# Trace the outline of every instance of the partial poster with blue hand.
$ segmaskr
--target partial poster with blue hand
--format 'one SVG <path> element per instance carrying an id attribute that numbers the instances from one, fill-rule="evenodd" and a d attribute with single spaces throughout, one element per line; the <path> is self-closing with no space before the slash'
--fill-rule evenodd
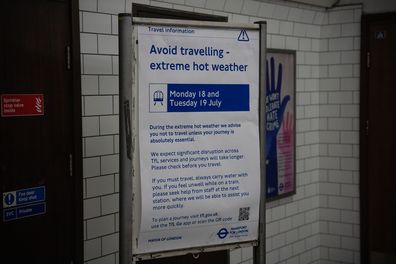
<path id="1" fill-rule="evenodd" d="M 290 195 L 295 194 L 296 185 L 295 174 L 295 81 L 296 77 L 295 70 L 295 51 L 281 50 L 268 50 L 267 54 L 266 69 L 266 131 L 265 156 L 266 172 L 266 197 L 270 200 Z"/>

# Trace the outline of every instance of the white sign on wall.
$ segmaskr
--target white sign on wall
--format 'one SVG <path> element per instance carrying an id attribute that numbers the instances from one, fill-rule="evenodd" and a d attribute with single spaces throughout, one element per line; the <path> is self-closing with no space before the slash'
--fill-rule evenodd
<path id="1" fill-rule="evenodd" d="M 134 249 L 134 254 L 140 254 L 206 246 L 245 242 L 257 240 L 259 215 L 260 172 L 259 157 L 259 121 L 258 117 L 259 63 L 259 31 L 223 28 L 174 27 L 168 26 L 136 25 L 138 42 L 138 115 L 140 170 L 140 216 Z"/>

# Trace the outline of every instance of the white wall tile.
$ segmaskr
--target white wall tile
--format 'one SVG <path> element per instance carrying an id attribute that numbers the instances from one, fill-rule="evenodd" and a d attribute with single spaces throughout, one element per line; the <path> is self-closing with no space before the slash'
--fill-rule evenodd
<path id="1" fill-rule="evenodd" d="M 285 218 L 284 218 L 280 220 L 280 232 L 285 232 L 291 229 L 292 225 L 292 219 L 289 217 Z"/>
<path id="2" fill-rule="evenodd" d="M 223 11 L 226 12 L 236 13 L 240 13 L 242 9 L 243 1 L 237 0 L 226 0 Z"/>
<path id="3" fill-rule="evenodd" d="M 325 12 L 317 11 L 315 14 L 314 20 L 313 23 L 317 25 L 323 25 L 324 13 Z"/>
<path id="4" fill-rule="evenodd" d="M 285 233 L 282 233 L 273 237 L 272 238 L 272 243 L 273 249 L 277 249 L 284 246 L 286 243 L 286 237 Z"/>
<path id="5" fill-rule="evenodd" d="M 279 207 L 274 207 L 272 211 L 272 221 L 276 221 L 281 219 L 285 217 L 285 206 L 277 206 Z"/>
<path id="6" fill-rule="evenodd" d="M 286 240 L 287 244 L 293 243 L 298 240 L 298 229 L 293 229 L 295 230 L 292 230 L 286 233 Z"/>
<path id="7" fill-rule="evenodd" d="M 80 10 L 89 11 L 93 11 L 93 12 L 97 11 L 97 0 L 79 0 L 79 8 Z"/>
<path id="8" fill-rule="evenodd" d="M 341 90 L 359 90 L 359 88 L 360 82 L 358 78 L 342 78 L 341 81 Z"/>
<path id="9" fill-rule="evenodd" d="M 342 105 L 341 108 L 341 117 L 359 117 L 359 105 Z"/>
<path id="10" fill-rule="evenodd" d="M 84 55 L 84 73 L 87 74 L 112 74 L 112 63 L 111 56 L 101 55 Z"/>
<path id="11" fill-rule="evenodd" d="M 113 54 L 117 55 L 118 53 L 118 36 L 108 35 L 98 35 L 98 52 L 101 54 Z"/>
<path id="12" fill-rule="evenodd" d="M 342 237 L 341 247 L 344 249 L 358 251 L 360 248 L 360 240 L 355 238 L 346 237 Z"/>
<path id="13" fill-rule="evenodd" d="M 114 134 L 118 134 L 119 132 L 119 119 L 118 115 L 111 115 L 107 116 L 101 116 L 100 119 L 100 133 L 101 135 Z"/>
<path id="14" fill-rule="evenodd" d="M 113 113 L 115 114 L 119 114 L 119 96 L 113 96 Z"/>
<path id="15" fill-rule="evenodd" d="M 98 157 L 95 157 L 91 158 L 84 158 L 83 161 L 83 177 L 85 178 L 89 177 L 98 176 L 100 175 L 100 158 Z"/>
<path id="16" fill-rule="evenodd" d="M 297 78 L 310 78 L 311 76 L 311 66 L 299 65 L 297 67 Z"/>
<path id="17" fill-rule="evenodd" d="M 112 27 L 111 25 L 111 30 L 112 34 L 118 34 L 118 16 L 114 15 L 111 16 Z"/>
<path id="18" fill-rule="evenodd" d="M 344 77 L 352 77 L 353 75 L 353 69 L 352 65 L 330 65 L 329 68 L 329 77 L 339 78 Z"/>
<path id="19" fill-rule="evenodd" d="M 345 143 L 358 144 L 359 142 L 359 133 L 354 131 L 342 131 L 341 134 L 341 143 Z"/>
<path id="20" fill-rule="evenodd" d="M 311 10 L 305 9 L 303 9 L 300 21 L 304 23 L 311 24 L 313 23 L 315 18 L 315 14 L 316 12 Z"/>
<path id="21" fill-rule="evenodd" d="M 82 20 L 83 26 L 83 30 L 84 32 L 93 33 L 97 33 L 110 34 L 111 32 L 111 15 L 96 13 L 87 12 L 83 12 Z"/>
<path id="22" fill-rule="evenodd" d="M 98 136 L 99 134 L 99 117 L 95 116 L 93 117 L 82 117 L 82 133 L 83 137 L 92 136 Z"/>
<path id="23" fill-rule="evenodd" d="M 267 224 L 266 227 L 266 235 L 269 236 L 273 236 L 279 233 L 279 222 L 274 222 Z"/>
<path id="24" fill-rule="evenodd" d="M 115 221 L 114 215 L 106 215 L 108 216 L 104 216 L 88 220 L 87 221 L 87 235 L 88 239 L 93 238 L 99 237 L 105 235 L 115 232 L 115 224 L 114 219 Z"/>
<path id="25" fill-rule="evenodd" d="M 199 7 L 203 8 L 205 6 L 206 0 L 186 0 L 185 3 L 186 5 L 190 6 Z"/>
<path id="26" fill-rule="evenodd" d="M 338 38 L 330 39 L 329 42 L 329 49 L 330 51 L 347 50 L 352 50 L 353 48 L 353 38 L 349 37 L 345 37 L 343 38 Z"/>
<path id="27" fill-rule="evenodd" d="M 101 255 L 101 242 L 100 238 L 96 238 L 98 239 L 93 239 L 85 241 L 84 244 L 84 260 L 86 261 L 91 259 L 100 257 Z"/>
<path id="28" fill-rule="evenodd" d="M 319 63 L 319 54 L 316 52 L 305 52 L 305 63 L 307 64 L 314 65 L 318 65 Z"/>
<path id="29" fill-rule="evenodd" d="M 307 32 L 307 28 L 306 24 L 296 23 L 294 23 L 294 30 L 293 32 L 295 36 L 304 37 L 306 36 Z"/>
<path id="30" fill-rule="evenodd" d="M 358 22 L 360 23 L 363 10 L 360 8 L 356 9 L 354 11 L 354 22 Z"/>
<path id="31" fill-rule="evenodd" d="M 87 197 L 95 197 L 97 196 L 109 194 L 114 192 L 114 175 L 109 175 L 105 176 L 101 176 L 97 177 L 89 178 L 86 180 L 87 186 Z"/>
<path id="32" fill-rule="evenodd" d="M 352 123 L 350 118 L 329 118 L 328 121 L 329 130 L 352 130 Z"/>
<path id="33" fill-rule="evenodd" d="M 329 199 L 329 208 L 343 209 L 347 210 L 351 210 L 353 207 L 353 202 L 352 198 L 342 197 L 334 196 L 330 196 Z"/>
<path id="34" fill-rule="evenodd" d="M 329 13 L 329 22 L 330 24 L 334 24 L 349 23 L 354 21 L 354 10 L 350 9 L 351 10 L 346 10 L 334 11 Z"/>
<path id="35" fill-rule="evenodd" d="M 293 256 L 293 250 L 292 245 L 287 245 L 287 246 L 280 248 L 280 253 L 279 251 L 280 257 L 280 261 L 285 260 Z"/>
<path id="36" fill-rule="evenodd" d="M 231 19 L 231 21 L 229 22 L 236 23 L 249 23 L 249 17 L 244 15 L 234 14 L 232 14 Z"/>
<path id="37" fill-rule="evenodd" d="M 360 50 L 360 46 L 361 42 L 360 37 L 354 37 L 354 45 L 353 43 L 354 50 Z"/>
<path id="38" fill-rule="evenodd" d="M 241 251 L 241 249 L 237 249 L 233 250 L 230 250 L 230 251 L 229 255 L 230 253 L 229 261 L 230 259 L 230 264 L 238 264 L 242 261 L 241 254 L 242 256 Z"/>
<path id="39" fill-rule="evenodd" d="M 249 259 L 253 258 L 253 248 L 251 247 L 243 247 L 241 250 L 242 261 L 245 261 Z"/>
<path id="40" fill-rule="evenodd" d="M 273 17 L 273 16 L 275 9 L 275 5 L 267 3 L 261 3 L 260 6 L 259 12 L 259 16 L 265 18 L 269 18 Z"/>
<path id="41" fill-rule="evenodd" d="M 113 233 L 115 234 L 112 234 L 102 237 L 102 247 L 103 255 L 105 255 L 117 252 L 119 247 L 119 234 L 117 233 Z"/>
<path id="42" fill-rule="evenodd" d="M 320 105 L 319 108 L 320 116 L 323 117 L 336 117 L 340 116 L 340 107 L 337 105 Z"/>
<path id="43" fill-rule="evenodd" d="M 340 64 L 341 62 L 341 52 L 323 52 L 321 53 L 320 54 L 320 63 L 323 64 Z"/>
<path id="44" fill-rule="evenodd" d="M 321 38 L 333 38 L 340 37 L 341 35 L 341 25 L 325 25 L 321 27 Z"/>
<path id="45" fill-rule="evenodd" d="M 275 36 L 272 36 L 271 40 L 272 44 L 272 48 L 285 49 L 285 37 L 283 36 L 273 35 Z"/>
<path id="46" fill-rule="evenodd" d="M 324 79 L 322 78 L 327 78 L 329 77 L 328 70 L 329 67 L 326 65 L 322 66 L 321 64 L 318 68 L 319 68 L 318 71 L 319 69 L 319 74 L 318 78 Z"/>
<path id="47" fill-rule="evenodd" d="M 82 95 L 97 95 L 98 93 L 98 76 L 94 75 L 81 75 L 81 85 Z"/>
<path id="48" fill-rule="evenodd" d="M 176 10 L 178 10 L 190 12 L 194 12 L 194 8 L 192 7 L 187 6 L 183 5 L 174 4 L 173 7 Z M 181 0 L 179 1 L 183 1 L 185 0 Z"/>
<path id="49" fill-rule="evenodd" d="M 311 42 L 312 44 L 311 39 L 307 38 L 300 38 L 299 41 L 299 46 L 300 50 L 305 51 L 311 51 L 312 45 L 311 46 Z"/>
<path id="50" fill-rule="evenodd" d="M 276 18 L 280 20 L 286 20 L 288 16 L 289 10 L 290 8 L 286 6 L 278 5 L 276 5 L 275 8 L 273 15 L 273 18 Z"/>
<path id="51" fill-rule="evenodd" d="M 111 136 L 102 136 L 98 137 L 90 137 L 85 139 L 86 143 L 86 157 L 103 155 L 109 154 L 113 154 L 113 137 Z"/>
<path id="52" fill-rule="evenodd" d="M 317 52 L 321 51 L 320 46 L 320 40 L 318 39 L 312 39 L 311 42 L 312 42 L 311 46 L 311 50 Z"/>
<path id="53" fill-rule="evenodd" d="M 112 114 L 113 110 L 113 103 L 112 96 L 85 96 L 84 100 L 85 106 L 85 114 L 86 116 L 95 115 L 101 115 Z"/>
<path id="54" fill-rule="evenodd" d="M 104 0 L 98 0 L 98 10 L 99 12 L 115 14 L 122 13 L 126 12 L 125 11 L 125 0 L 110 0 L 112 1 Z"/>
<path id="55" fill-rule="evenodd" d="M 343 51 L 341 54 L 341 62 L 342 64 L 355 63 L 359 63 L 360 61 L 360 52 L 358 51 Z"/>
<path id="56" fill-rule="evenodd" d="M 167 8 L 169 9 L 172 8 L 172 4 L 168 3 L 161 2 L 157 1 L 152 1 L 151 0 L 150 5 L 158 7 Z"/>
<path id="57" fill-rule="evenodd" d="M 340 82 L 339 79 L 331 78 L 333 79 L 327 79 L 321 78 L 319 82 L 321 92 L 322 91 L 326 91 L 339 90 L 340 86 Z"/>
<path id="58" fill-rule="evenodd" d="M 348 91 L 346 92 L 330 92 L 328 93 L 329 97 L 329 104 L 352 104 L 353 100 L 353 93 Z"/>
<path id="59" fill-rule="evenodd" d="M 285 21 L 280 21 L 279 24 L 279 33 L 282 35 L 287 35 L 289 36 L 293 34 L 293 23 Z"/>
<path id="60" fill-rule="evenodd" d="M 119 73 L 119 57 L 117 56 L 112 56 L 112 64 L 113 74 L 118 75 Z"/>
<path id="61" fill-rule="evenodd" d="M 306 249 L 305 245 L 305 241 L 303 240 L 302 240 L 295 242 L 293 245 L 293 253 L 295 254 L 299 254 L 303 253 Z"/>
<path id="62" fill-rule="evenodd" d="M 218 10 L 222 11 L 224 7 L 225 3 L 225 0 L 220 0 L 216 1 L 206 1 L 206 5 L 205 8 L 212 10 Z"/>
<path id="63" fill-rule="evenodd" d="M 109 155 L 103 156 L 101 158 L 101 173 L 102 175 L 109 174 L 118 173 L 119 171 L 119 155 L 117 154 L 113 155 Z"/>
<path id="64" fill-rule="evenodd" d="M 341 245 L 341 240 L 339 236 L 326 234 L 321 234 L 320 239 L 320 243 L 322 246 L 333 247 L 340 247 Z"/>
<path id="65" fill-rule="evenodd" d="M 359 197 L 359 186 L 355 184 L 342 184 L 341 187 L 341 193 L 343 196 L 354 197 Z"/>
<path id="66" fill-rule="evenodd" d="M 272 34 L 279 34 L 280 22 L 276 20 L 269 19 L 265 21 L 267 21 L 267 33 Z M 277 35 L 276 37 L 278 37 Z"/>
<path id="67" fill-rule="evenodd" d="M 347 157 L 351 157 L 352 155 L 352 145 L 342 144 L 330 144 L 329 147 L 329 154 L 330 156 Z"/>
<path id="68" fill-rule="evenodd" d="M 336 143 L 340 142 L 340 132 L 336 131 L 320 131 L 319 134 L 319 138 L 321 143 Z"/>
<path id="69" fill-rule="evenodd" d="M 297 50 L 298 50 L 299 44 L 299 39 L 295 37 L 286 37 L 286 49 Z"/>
<path id="70" fill-rule="evenodd" d="M 84 202 L 84 219 L 87 219 L 97 217 L 101 215 L 101 207 L 100 198 L 93 198 L 91 199 L 85 199 Z"/>
<path id="71" fill-rule="evenodd" d="M 341 27 L 341 36 L 359 36 L 360 34 L 360 23 L 351 23 L 349 24 L 342 24 Z"/>
<path id="72" fill-rule="evenodd" d="M 342 210 L 341 213 L 341 221 L 345 223 L 359 224 L 360 220 L 360 216 L 359 212 L 354 211 Z"/>
<path id="73" fill-rule="evenodd" d="M 273 251 L 272 251 L 266 254 L 266 263 L 270 264 L 274 264 L 278 262 L 279 260 L 279 250 L 275 250 Z"/>
<path id="74" fill-rule="evenodd" d="M 290 8 L 290 10 L 288 16 L 288 20 L 296 22 L 301 22 L 302 14 L 303 10 L 299 8 Z"/>
<path id="75" fill-rule="evenodd" d="M 96 34 L 86 33 L 80 33 L 80 52 L 83 53 L 96 53 L 98 52 L 97 45 L 97 36 Z"/>
<path id="76" fill-rule="evenodd" d="M 255 1 L 245 0 L 243 4 L 242 10 L 241 13 L 253 16 L 257 16 L 260 8 L 260 3 L 257 1 Z"/>
<path id="77" fill-rule="evenodd" d="M 306 35 L 307 37 L 316 38 L 320 38 L 321 30 L 320 26 L 312 25 L 307 25 L 306 28 L 307 26 L 307 31 Z"/>
<path id="78" fill-rule="evenodd" d="M 340 184 L 334 183 L 329 183 L 323 182 L 321 183 L 320 184 L 320 192 L 321 194 L 334 195 L 340 195 Z M 329 211 L 323 210 L 323 214 L 331 211 Z M 333 218 L 331 219 L 327 219 L 325 220 L 330 220 L 337 221 Z M 320 213 L 322 217 L 322 209 L 320 212 Z M 335 212 L 333 209 L 331 212 L 333 213 Z M 338 221 L 339 219 L 341 217 L 337 217 Z M 338 216 L 339 215 L 339 211 L 335 211 L 338 212 Z"/>
<path id="79" fill-rule="evenodd" d="M 342 158 L 341 161 L 341 169 L 346 170 L 353 170 L 357 171 L 359 168 L 359 159 L 355 158 Z"/>
<path id="80" fill-rule="evenodd" d="M 339 169 L 340 167 L 340 159 L 337 157 L 320 157 L 320 163 L 321 169 Z"/>
<path id="81" fill-rule="evenodd" d="M 119 80 L 118 76 L 110 75 L 107 75 L 103 76 L 99 76 L 99 93 L 103 95 L 104 94 L 118 94 L 119 92 Z"/>
<path id="82" fill-rule="evenodd" d="M 119 194 L 117 193 L 113 194 L 104 196 L 101 197 L 101 212 L 103 215 L 115 213 L 119 211 Z"/>

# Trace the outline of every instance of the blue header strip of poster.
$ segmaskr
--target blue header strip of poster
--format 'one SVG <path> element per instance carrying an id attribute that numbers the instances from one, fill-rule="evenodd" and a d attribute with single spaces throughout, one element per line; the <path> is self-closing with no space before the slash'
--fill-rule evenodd
<path id="1" fill-rule="evenodd" d="M 249 111 L 249 84 L 168 84 L 167 95 L 167 112 L 209 112 L 232 111 Z"/>

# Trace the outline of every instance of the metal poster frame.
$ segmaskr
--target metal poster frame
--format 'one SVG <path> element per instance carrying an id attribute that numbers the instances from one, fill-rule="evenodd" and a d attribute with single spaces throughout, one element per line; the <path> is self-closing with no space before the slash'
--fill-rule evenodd
<path id="1" fill-rule="evenodd" d="M 138 255 L 133 253 L 133 246 L 134 232 L 137 228 L 135 219 L 139 219 L 141 215 L 133 215 L 134 210 L 139 211 L 140 199 L 137 190 L 140 186 L 140 169 L 138 136 L 138 111 L 137 92 L 138 88 L 137 73 L 137 33 L 133 25 L 166 25 L 191 27 L 214 28 L 252 29 L 260 31 L 259 85 L 259 115 L 260 155 L 264 155 L 265 145 L 264 132 L 261 130 L 265 121 L 264 107 L 260 107 L 265 100 L 265 77 L 266 41 L 266 22 L 260 22 L 256 24 L 233 24 L 221 22 L 210 22 L 162 19 L 132 18 L 131 14 L 119 14 L 119 35 L 120 95 L 119 99 L 120 115 L 120 213 L 119 221 L 120 225 L 120 263 L 125 264 L 140 260 L 175 256 L 190 253 L 194 254 L 220 250 L 230 250 L 250 246 L 255 246 L 255 263 L 265 264 L 265 199 L 265 165 L 260 161 L 260 205 L 258 232 L 258 239 L 254 241 L 248 241 L 239 243 L 223 244 L 206 247 L 205 246 L 152 253 L 147 253 Z"/>
<path id="2" fill-rule="evenodd" d="M 267 49 L 267 60 L 270 59 L 268 54 L 277 54 L 291 56 L 293 60 L 293 65 L 283 65 L 283 72 L 288 71 L 292 71 L 293 78 L 291 87 L 289 87 L 292 91 L 290 95 L 290 101 L 293 105 L 291 109 L 293 115 L 291 120 L 292 124 L 292 138 L 293 142 L 292 146 L 293 154 L 292 160 L 293 176 L 292 174 L 293 180 L 293 188 L 291 191 L 271 197 L 269 197 L 266 190 L 266 198 L 267 202 L 277 200 L 297 194 L 296 193 L 296 50 L 278 49 Z M 267 170 L 266 181 L 268 186 L 270 176 Z M 286 122 L 284 119 L 282 123 Z M 280 129 L 284 128 L 282 125 Z M 275 79 L 278 77 L 276 74 Z M 261 156 L 265 158 L 265 155 Z M 279 168 L 277 173 L 279 173 Z"/>

